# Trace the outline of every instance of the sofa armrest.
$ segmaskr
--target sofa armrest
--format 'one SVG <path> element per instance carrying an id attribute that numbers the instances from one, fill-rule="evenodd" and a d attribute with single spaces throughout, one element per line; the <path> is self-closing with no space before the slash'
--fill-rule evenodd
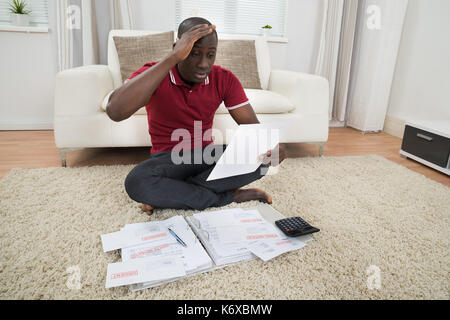
<path id="1" fill-rule="evenodd" d="M 101 104 L 104 98 L 113 88 L 113 81 L 108 66 L 104 65 L 91 65 L 64 70 L 60 72 L 56 75 L 54 107 L 55 111 L 54 113 L 55 117 L 62 116 L 82 116 L 96 114 L 101 108 Z"/>
<path id="2" fill-rule="evenodd" d="M 328 118 L 329 100 L 329 84 L 327 79 L 319 76 L 297 72 L 280 70 L 272 70 L 270 76 L 268 89 L 275 92 L 288 97 L 295 106 L 295 109 L 290 113 L 298 113 L 304 115 L 326 115 Z"/>

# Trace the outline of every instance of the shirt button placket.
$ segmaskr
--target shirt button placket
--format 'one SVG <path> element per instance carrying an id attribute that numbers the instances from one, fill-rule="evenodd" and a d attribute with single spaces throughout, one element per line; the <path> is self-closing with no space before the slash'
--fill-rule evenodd
<path id="1" fill-rule="evenodd" d="M 192 89 L 188 89 L 187 104 L 189 108 L 190 106 L 190 96 L 192 92 Z"/>

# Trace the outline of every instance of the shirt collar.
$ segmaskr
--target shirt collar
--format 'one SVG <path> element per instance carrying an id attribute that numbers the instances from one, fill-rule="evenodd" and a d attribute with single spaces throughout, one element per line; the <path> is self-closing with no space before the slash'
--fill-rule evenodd
<path id="1" fill-rule="evenodd" d="M 170 70 L 169 71 L 169 75 L 171 82 L 175 85 L 184 86 L 190 88 L 191 88 L 191 86 L 190 86 L 183 81 L 180 76 L 178 70 L 177 65 L 176 65 Z M 198 86 L 198 85 L 205 86 L 209 84 L 210 83 L 209 78 L 209 74 L 204 81 L 200 84 L 196 84 L 192 87 Z"/>

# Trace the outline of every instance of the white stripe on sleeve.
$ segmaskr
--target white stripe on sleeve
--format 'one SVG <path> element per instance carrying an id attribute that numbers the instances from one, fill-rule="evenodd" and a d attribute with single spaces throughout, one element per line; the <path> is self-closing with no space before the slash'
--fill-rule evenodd
<path id="1" fill-rule="evenodd" d="M 243 106 L 247 104 L 249 104 L 249 100 L 246 100 L 248 101 L 242 103 L 235 106 L 229 107 L 226 109 L 231 110 L 236 109 Z"/>

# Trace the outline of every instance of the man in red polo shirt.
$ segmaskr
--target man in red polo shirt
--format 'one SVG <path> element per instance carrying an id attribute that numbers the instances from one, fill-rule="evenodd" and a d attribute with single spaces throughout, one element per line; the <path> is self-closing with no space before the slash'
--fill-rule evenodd
<path id="1" fill-rule="evenodd" d="M 260 169 L 248 174 L 210 181 L 206 181 L 215 164 L 206 163 L 203 158 L 203 150 L 213 143 L 210 135 L 215 111 L 223 101 L 233 119 L 239 124 L 250 124 L 259 123 L 240 82 L 230 71 L 214 65 L 218 40 L 215 26 L 203 18 L 189 18 L 181 23 L 178 30 L 178 37 L 172 52 L 160 61 L 147 63 L 133 74 L 123 85 L 114 91 L 110 98 L 106 111 L 109 117 L 115 121 L 121 121 L 130 117 L 142 106 L 146 106 L 152 146 L 150 158 L 135 167 L 128 175 L 125 181 L 126 191 L 132 199 L 143 204 L 142 209 L 151 215 L 153 208 L 173 208 L 202 210 L 209 207 L 218 207 L 234 202 L 257 200 L 268 203 L 272 202 L 271 196 L 260 189 L 242 189 L 240 188 L 264 176 Z M 180 130 L 192 138 L 177 155 L 189 160 L 180 164 L 174 163 L 175 147 L 180 143 L 176 134 Z M 217 161 L 225 147 L 212 145 L 214 148 L 212 154 Z M 284 146 L 275 149 L 280 163 L 285 157 Z M 268 167 L 273 151 L 268 151 L 261 167 Z M 201 162 L 193 160 L 200 158 Z"/>

